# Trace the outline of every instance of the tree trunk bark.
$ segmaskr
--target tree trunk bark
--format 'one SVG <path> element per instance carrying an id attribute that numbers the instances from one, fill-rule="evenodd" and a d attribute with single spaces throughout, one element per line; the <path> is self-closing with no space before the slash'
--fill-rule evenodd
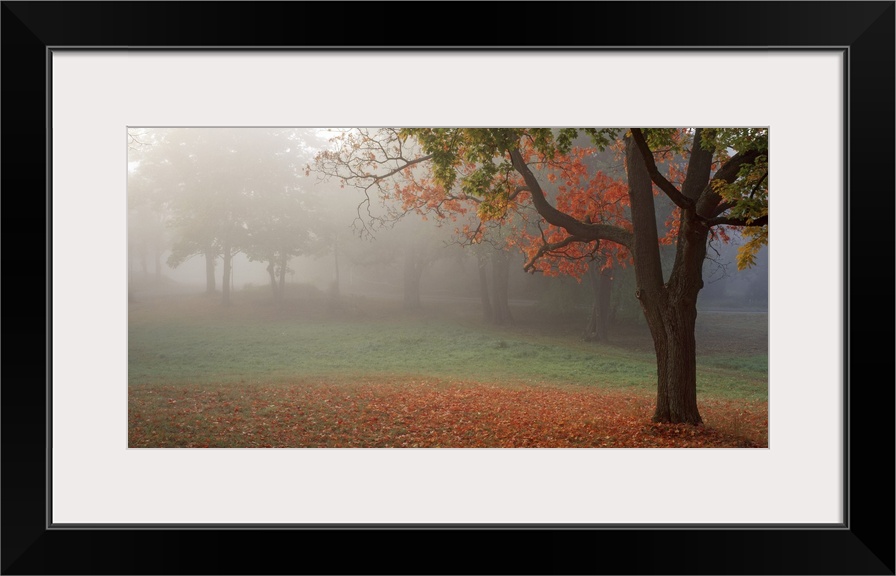
<path id="1" fill-rule="evenodd" d="M 209 249 L 204 252 L 206 263 L 206 294 L 214 294 L 216 287 L 216 282 L 214 273 L 215 271 L 215 264 L 216 256 L 213 250 Z"/>
<path id="2" fill-rule="evenodd" d="M 512 323 L 513 319 L 510 311 L 508 299 L 510 259 L 509 254 L 503 250 L 495 250 L 492 254 L 493 288 L 493 319 L 494 323 L 499 325 Z"/>
<path id="3" fill-rule="evenodd" d="M 663 376 L 665 380 L 658 388 L 663 394 L 658 394 L 657 405 L 653 420 L 659 422 L 686 423 L 696 425 L 703 424 L 698 410 L 696 394 L 696 348 L 694 335 L 696 315 L 696 308 L 671 299 L 661 312 L 663 325 L 660 337 L 664 344 L 656 349 L 665 351 L 663 357 L 658 357 L 658 363 L 664 363 Z"/>
<path id="4" fill-rule="evenodd" d="M 668 282 L 664 284 L 660 259 L 652 183 L 641 154 L 631 138 L 626 138 L 627 169 L 633 226 L 635 232 L 632 250 L 637 284 L 636 296 L 640 303 L 654 342 L 657 364 L 657 403 L 653 421 L 660 422 L 702 424 L 696 401 L 696 357 L 695 330 L 697 294 L 702 287 L 702 265 L 705 254 L 708 229 L 699 223 L 693 210 L 682 210 L 675 263 Z"/>
<path id="5" fill-rule="evenodd" d="M 483 317 L 486 322 L 493 322 L 493 311 L 488 287 L 487 268 L 487 259 L 483 256 L 478 256 L 479 285 L 480 289 L 480 296 L 482 305 Z"/>

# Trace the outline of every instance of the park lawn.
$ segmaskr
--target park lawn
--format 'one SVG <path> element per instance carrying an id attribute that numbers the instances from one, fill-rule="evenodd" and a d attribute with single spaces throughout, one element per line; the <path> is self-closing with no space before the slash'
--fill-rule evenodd
<path id="1" fill-rule="evenodd" d="M 406 315 L 388 306 L 356 301 L 346 308 L 328 309 L 319 302 L 302 302 L 279 310 L 255 301 L 238 302 L 228 309 L 200 296 L 132 306 L 129 317 L 129 446 L 136 447 L 713 447 L 767 446 L 767 353 L 761 345 L 765 318 L 738 318 L 725 346 L 717 323 L 711 324 L 710 343 L 698 360 L 698 398 L 705 425 L 701 428 L 650 424 L 655 397 L 656 359 L 640 334 L 609 343 L 587 343 L 567 335 L 548 334 L 529 323 L 506 328 L 486 326 L 473 315 L 440 310 Z"/>

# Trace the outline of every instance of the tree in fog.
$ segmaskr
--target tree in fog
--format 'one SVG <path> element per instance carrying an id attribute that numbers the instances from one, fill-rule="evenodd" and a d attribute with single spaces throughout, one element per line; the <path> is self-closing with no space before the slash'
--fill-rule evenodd
<path id="1" fill-rule="evenodd" d="M 341 150 L 325 152 L 318 157 L 317 169 L 368 190 L 403 200 L 409 208 L 437 213 L 466 212 L 472 205 L 482 221 L 494 220 L 521 206 L 533 208 L 543 232 L 538 243 L 529 247 L 526 270 L 545 270 L 546 256 L 571 249 L 597 255 L 602 248 L 618 259 L 632 259 L 637 283 L 636 294 L 653 338 L 657 364 L 657 399 L 654 421 L 665 422 L 703 423 L 697 406 L 695 325 L 697 297 L 703 286 L 702 270 L 709 238 L 725 234 L 725 227 L 742 227 L 748 240 L 738 251 L 738 265 L 748 267 L 758 250 L 767 243 L 768 218 L 767 129 L 597 129 L 505 129 L 419 128 L 358 132 L 345 137 Z M 597 178 L 571 156 L 573 141 L 581 132 L 588 133 L 598 150 L 617 145 L 623 151 L 626 164 L 625 186 L 611 186 L 601 193 L 595 185 L 581 188 L 594 194 L 563 194 L 549 201 L 538 173 L 548 167 L 556 168 L 568 189 L 575 189 L 576 180 Z M 655 193 L 666 195 L 677 207 L 665 234 L 660 234 Z M 680 155 L 686 162 L 679 174 L 664 174 L 658 165 L 668 153 Z M 675 245 L 675 258 L 667 274 L 663 272 L 661 242 Z"/>
<path id="2" fill-rule="evenodd" d="M 162 256 L 170 247 L 171 240 L 168 228 L 170 221 L 170 198 L 167 192 L 171 184 L 156 164 L 158 159 L 152 152 L 159 139 L 155 131 L 128 129 L 128 157 L 129 165 L 127 183 L 129 272 L 134 272 L 134 265 L 139 264 L 140 276 L 145 280 L 149 279 L 150 261 L 152 266 L 154 280 L 157 284 L 162 278 Z"/>
<path id="3" fill-rule="evenodd" d="M 217 128 L 178 128 L 161 131 L 150 153 L 145 172 L 158 181 L 165 182 L 170 200 L 171 215 L 170 224 L 175 239 L 167 263 L 174 268 L 197 254 L 206 260 L 206 291 L 214 293 L 216 286 L 215 275 L 217 259 L 222 261 L 221 278 L 222 302 L 227 305 L 230 301 L 233 256 L 243 251 L 272 263 L 275 272 L 301 247 L 302 237 L 285 239 L 300 226 L 296 221 L 298 211 L 290 195 L 296 193 L 298 145 L 289 129 Z"/>
<path id="4" fill-rule="evenodd" d="M 243 250 L 250 260 L 266 263 L 274 301 L 279 303 L 283 300 L 286 276 L 291 259 L 297 256 L 320 254 L 325 247 L 326 225 L 322 222 L 319 201 L 300 184 L 301 173 L 296 165 L 300 154 L 296 150 L 299 140 L 290 132 L 260 132 L 251 153 L 241 160 L 241 169 L 245 173 L 244 194 L 248 199 L 243 244 Z"/>
<path id="5" fill-rule="evenodd" d="M 403 309 L 410 311 L 418 310 L 422 307 L 421 290 L 425 276 L 435 263 L 456 254 L 457 247 L 450 229 L 433 222 L 424 221 L 414 213 L 383 228 L 378 229 L 376 234 L 364 237 L 350 255 L 352 264 L 384 270 L 401 270 L 389 282 L 401 290 Z"/>
<path id="6" fill-rule="evenodd" d="M 175 214 L 172 225 L 178 237 L 167 262 L 174 268 L 195 255 L 204 255 L 206 262 L 207 290 L 214 290 L 214 272 L 216 259 L 221 258 L 223 263 L 221 279 L 222 300 L 225 305 L 230 301 L 232 259 L 241 249 L 246 231 L 244 225 L 248 210 L 247 200 L 242 185 L 242 179 L 235 169 L 240 151 L 239 135 L 232 129 L 176 129 L 168 133 L 169 158 L 181 179 L 172 204 Z"/>
<path id="7" fill-rule="evenodd" d="M 528 257 L 523 269 L 532 273 L 538 272 L 550 276 L 570 276 L 581 282 L 586 280 L 591 293 L 591 305 L 583 334 L 585 341 L 605 340 L 608 336 L 613 279 L 630 258 L 627 250 L 610 244 L 565 242 L 565 231 L 545 223 L 533 204 L 516 202 L 512 207 L 524 215 L 525 226 L 519 227 L 515 234 L 516 243 Z M 567 154 L 531 168 L 537 179 L 542 183 L 546 201 L 565 210 L 587 222 L 615 222 L 627 218 L 626 185 L 622 178 L 621 161 L 617 161 L 612 150 L 589 147 L 588 136 L 580 136 L 571 143 L 575 144 Z"/>
<path id="8" fill-rule="evenodd" d="M 133 173 L 128 175 L 128 228 L 129 262 L 131 266 L 138 261 L 143 280 L 149 277 L 149 264 L 152 260 L 155 281 L 159 282 L 162 276 L 161 255 L 170 247 L 167 227 L 169 215 L 166 200 L 157 183 L 140 173 Z"/>
<path id="9" fill-rule="evenodd" d="M 480 290 L 485 318 L 494 323 L 502 324 L 511 321 L 508 299 L 509 266 L 512 258 L 507 237 L 494 217 L 484 219 L 476 213 L 482 199 L 462 193 L 444 195 L 425 165 L 428 159 L 412 141 L 403 140 L 396 128 L 346 130 L 331 141 L 335 149 L 318 153 L 313 164 L 308 166 L 307 173 L 314 171 L 326 179 L 332 178 L 363 191 L 364 197 L 357 207 L 356 227 L 363 237 L 388 228 L 412 213 L 431 218 L 450 229 L 449 223 L 455 223 L 454 231 L 464 244 L 479 245 L 475 252 L 480 268 Z M 406 308 L 419 306 L 419 283 L 424 270 L 436 257 L 444 254 L 431 247 L 412 242 L 399 248 L 405 259 L 404 271 L 405 297 Z M 492 281 L 489 287 L 489 269 Z"/>
<path id="10" fill-rule="evenodd" d="M 397 250 L 402 259 L 403 295 L 404 308 L 408 310 L 415 310 L 421 308 L 421 285 L 424 274 L 435 262 L 451 256 L 451 240 L 447 230 L 419 220 L 408 220 L 401 223 L 401 231 L 406 235 Z"/>
<path id="11" fill-rule="evenodd" d="M 499 325 L 513 323 L 513 318 L 509 304 L 509 288 L 510 266 L 513 260 L 513 254 L 507 240 L 507 231 L 499 222 L 483 223 L 484 232 L 478 235 L 471 247 L 477 262 L 479 285 L 479 291 L 483 315 L 486 321 Z"/>
<path id="12" fill-rule="evenodd" d="M 318 250 L 320 239 L 315 233 L 314 229 L 319 229 L 309 197 L 299 189 L 273 183 L 269 186 L 259 186 L 252 189 L 248 195 L 250 200 L 246 222 L 246 236 L 244 240 L 244 250 L 249 260 L 266 263 L 273 299 L 277 304 L 283 301 L 286 274 L 289 270 L 289 263 L 292 258 Z"/>

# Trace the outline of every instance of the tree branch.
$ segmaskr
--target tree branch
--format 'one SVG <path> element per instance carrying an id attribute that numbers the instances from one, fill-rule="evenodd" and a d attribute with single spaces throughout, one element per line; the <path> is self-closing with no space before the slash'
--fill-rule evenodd
<path id="1" fill-rule="evenodd" d="M 384 174 L 378 175 L 369 175 L 373 183 L 380 181 L 398 173 L 414 165 L 428 160 L 432 158 L 431 153 L 411 160 L 407 160 L 403 158 L 400 160 L 404 160 L 405 164 L 397 167 Z"/>
<path id="2" fill-rule="evenodd" d="M 656 185 L 678 206 L 683 209 L 692 209 L 696 205 L 695 201 L 687 197 L 659 172 L 655 162 L 653 153 L 650 149 L 640 128 L 632 128 L 631 132 L 633 139 L 640 151 L 652 181 Z"/>
<path id="3" fill-rule="evenodd" d="M 736 154 L 732 157 L 715 173 L 712 179 L 703 190 L 697 203 L 697 211 L 698 215 L 709 214 L 717 216 L 723 211 L 733 206 L 727 206 L 728 203 L 721 203 L 724 209 L 720 211 L 718 209 L 722 198 L 715 191 L 713 187 L 713 181 L 720 180 L 730 184 L 736 179 L 742 166 L 746 164 L 752 164 L 759 156 L 767 155 L 767 151 L 757 150 L 749 150 L 745 152 Z"/>
<path id="4" fill-rule="evenodd" d="M 718 216 L 730 209 L 734 207 L 737 203 L 725 201 L 719 204 L 713 212 L 713 216 Z"/>
<path id="5" fill-rule="evenodd" d="M 560 249 L 577 242 L 586 243 L 594 241 L 573 236 L 569 236 L 560 241 L 552 243 L 546 243 L 539 247 L 538 251 L 534 254 L 524 266 L 523 271 L 534 273 L 535 271 L 535 262 L 545 254 Z M 595 252 L 597 249 L 597 245 L 594 250 Z"/>
<path id="6" fill-rule="evenodd" d="M 753 199 L 756 193 L 761 185 L 768 176 L 768 172 L 766 171 L 757 183 L 753 187 L 749 196 L 750 199 Z"/>
<path id="7" fill-rule="evenodd" d="M 750 227 L 754 227 L 763 226 L 768 224 L 768 214 L 754 219 L 727 217 L 718 217 L 705 220 L 705 224 L 709 226 L 724 225 Z"/>
<path id="8" fill-rule="evenodd" d="M 512 192 L 508 195 L 508 199 L 511 200 L 515 199 L 517 195 L 521 192 L 525 191 L 527 192 L 531 192 L 528 186 L 517 186 L 513 192 Z"/>
<path id="9" fill-rule="evenodd" d="M 632 234 L 621 227 L 603 224 L 591 224 L 585 223 L 557 209 L 548 202 L 540 185 L 534 175 L 526 164 L 519 149 L 515 149 L 509 152 L 513 166 L 523 177 L 527 188 L 532 198 L 534 207 L 542 218 L 549 223 L 564 229 L 573 236 L 585 241 L 608 240 L 626 247 L 630 247 L 632 242 Z"/>

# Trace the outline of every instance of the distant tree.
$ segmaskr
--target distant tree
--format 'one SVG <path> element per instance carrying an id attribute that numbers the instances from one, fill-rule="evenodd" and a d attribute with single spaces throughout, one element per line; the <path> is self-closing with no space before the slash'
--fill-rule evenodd
<path id="1" fill-rule="evenodd" d="M 419 310 L 422 306 L 422 285 L 427 272 L 436 262 L 452 256 L 457 249 L 450 230 L 422 220 L 414 214 L 392 223 L 387 227 L 378 229 L 375 235 L 364 236 L 360 249 L 356 248 L 351 256 L 353 263 L 382 270 L 396 270 L 395 278 L 390 279 L 390 283 L 400 287 L 403 309 L 410 311 Z"/>
<path id="2" fill-rule="evenodd" d="M 361 189 L 365 195 L 357 207 L 356 229 L 364 236 L 389 228 L 410 214 L 417 214 L 443 224 L 450 221 L 456 224 L 454 241 L 442 241 L 479 246 L 475 251 L 479 265 L 480 289 L 484 316 L 490 322 L 501 324 L 512 321 L 508 301 L 508 280 L 512 246 L 497 217 L 485 218 L 477 212 L 480 207 L 485 208 L 480 199 L 463 193 L 445 194 L 429 173 L 425 163 L 430 159 L 411 143 L 403 140 L 395 128 L 345 130 L 331 141 L 331 148 L 317 154 L 313 163 L 307 167 L 306 173 L 316 172 L 324 179 L 336 178 L 341 184 Z M 404 258 L 405 305 L 409 308 L 419 307 L 419 284 L 423 271 L 436 255 L 441 256 L 445 254 L 422 246 L 409 244 L 401 248 Z"/>
<path id="3" fill-rule="evenodd" d="M 303 198 L 298 195 L 297 186 L 303 154 L 307 154 L 294 130 L 283 129 L 227 128 L 177 128 L 141 132 L 141 160 L 137 170 L 142 176 L 164 189 L 170 213 L 168 223 L 174 237 L 168 264 L 174 268 L 193 256 L 202 255 L 206 262 L 206 292 L 215 292 L 216 260 L 222 260 L 221 281 L 223 304 L 230 303 L 233 257 L 241 251 L 268 262 L 282 283 L 288 261 L 307 241 L 308 231 L 301 219 Z"/>
<path id="4" fill-rule="evenodd" d="M 149 278 L 149 261 L 154 263 L 154 278 L 157 283 L 162 278 L 161 256 L 168 248 L 170 243 L 167 226 L 170 215 L 165 197 L 156 183 L 139 173 L 128 173 L 128 228 L 129 262 L 131 266 L 137 261 L 144 279 Z"/>
<path id="5" fill-rule="evenodd" d="M 446 229 L 436 227 L 417 220 L 406 220 L 398 231 L 404 234 L 399 250 L 402 255 L 403 265 L 403 299 L 405 310 L 416 310 L 421 308 L 421 285 L 424 274 L 436 262 L 452 255 L 452 246 L 450 232 Z"/>
<path id="6" fill-rule="evenodd" d="M 498 325 L 510 324 L 514 322 L 509 303 L 509 288 L 510 266 L 514 259 L 514 252 L 508 240 L 508 228 L 499 222 L 485 222 L 478 233 L 472 246 L 477 259 L 480 291 L 483 315 L 486 321 Z"/>
<path id="7" fill-rule="evenodd" d="M 301 184 L 301 168 L 298 164 L 303 157 L 299 146 L 302 139 L 291 131 L 266 131 L 257 135 L 247 154 L 240 161 L 241 170 L 245 173 L 244 192 L 247 199 L 247 211 L 243 249 L 251 261 L 266 262 L 274 301 L 278 303 L 283 301 L 286 276 L 291 258 L 302 255 L 318 255 L 325 249 L 327 227 L 323 221 L 319 200 Z"/>

